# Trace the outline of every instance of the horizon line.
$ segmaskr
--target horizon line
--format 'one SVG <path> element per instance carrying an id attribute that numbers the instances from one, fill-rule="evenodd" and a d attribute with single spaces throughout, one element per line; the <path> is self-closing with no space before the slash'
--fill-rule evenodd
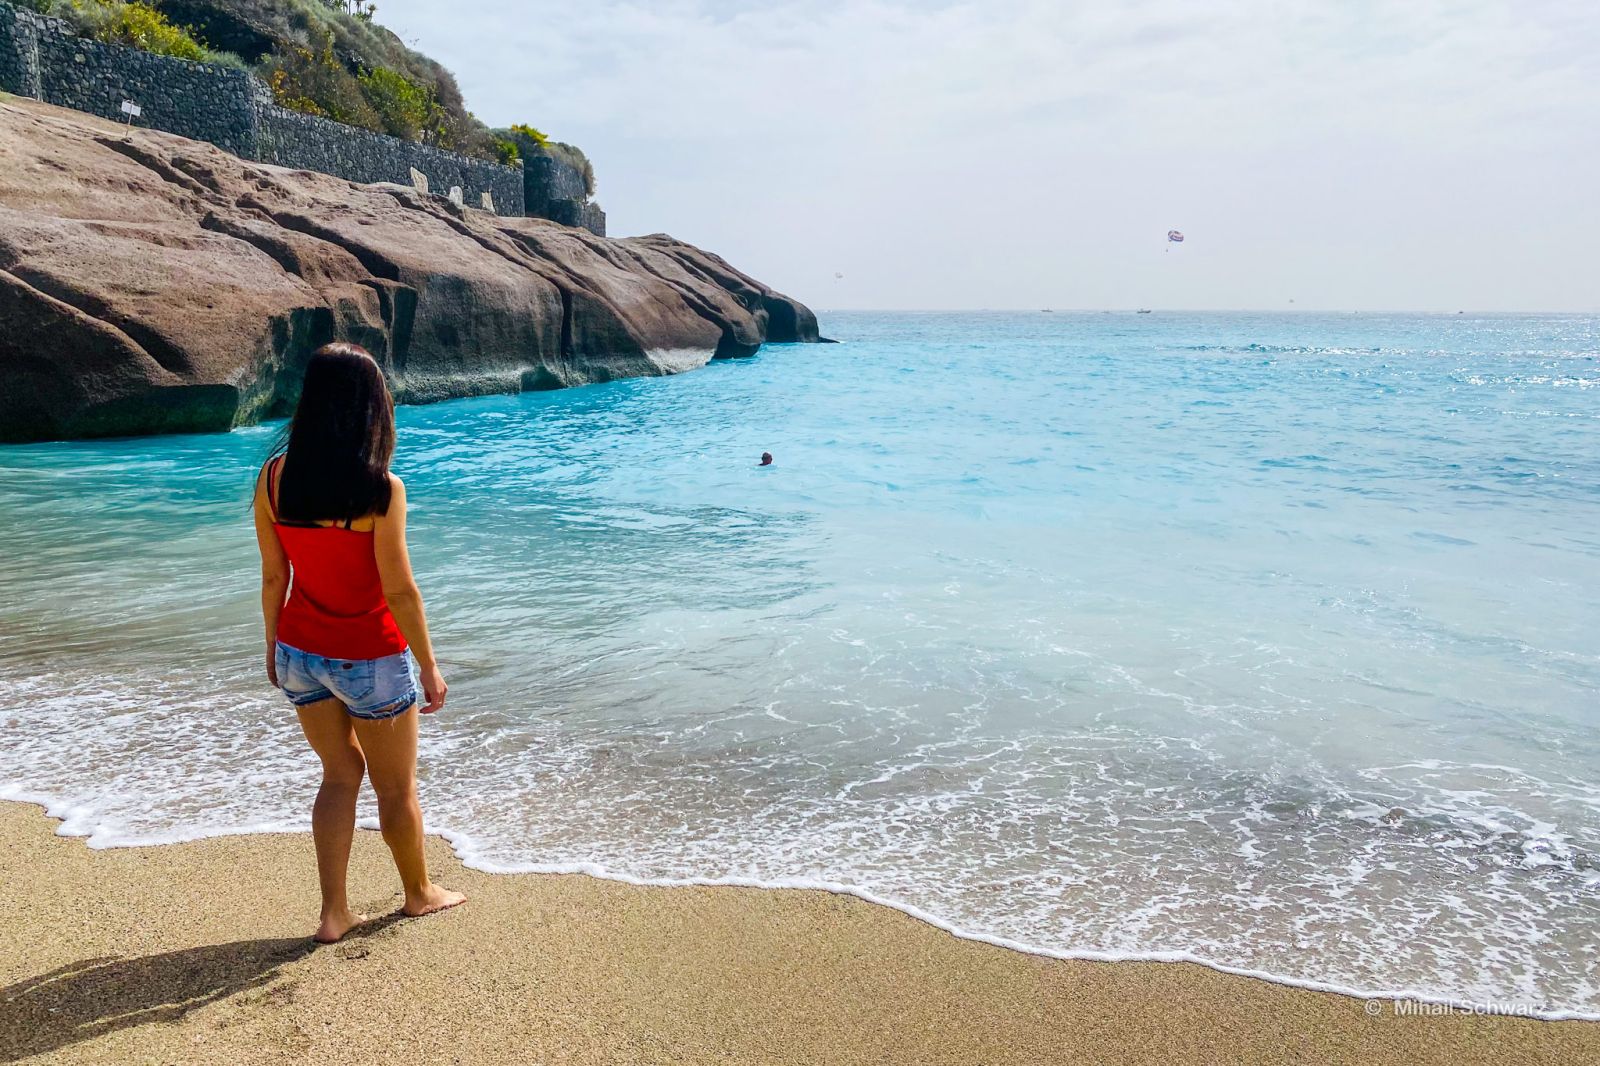
<path id="1" fill-rule="evenodd" d="M 1116 314 L 1139 313 L 1226 314 L 1351 314 L 1422 315 L 1446 317 L 1496 315 L 1555 316 L 1600 316 L 1600 308 L 1579 310 L 1549 309 L 1464 309 L 1452 310 L 1389 308 L 1287 307 L 1223 308 L 1161 307 L 1145 309 L 1129 306 L 1108 308 L 973 307 L 969 308 L 889 307 L 853 307 L 811 308 L 816 313 L 978 314 L 985 313 L 1027 314 Z"/>

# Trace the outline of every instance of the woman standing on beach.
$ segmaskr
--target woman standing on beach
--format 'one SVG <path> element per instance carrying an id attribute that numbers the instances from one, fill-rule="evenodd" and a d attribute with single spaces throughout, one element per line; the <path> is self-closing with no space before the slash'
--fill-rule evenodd
<path id="1" fill-rule="evenodd" d="M 381 370 L 365 349 L 336 342 L 319 349 L 309 361 L 299 402 L 282 445 L 262 468 L 256 488 L 253 512 L 261 560 L 267 676 L 295 705 L 305 736 L 323 764 L 323 778 L 311 815 L 323 906 L 315 940 L 330 944 L 366 919 L 350 910 L 345 884 L 362 777 L 369 777 L 378 798 L 380 825 L 404 885 L 403 913 L 414 917 L 454 906 L 466 897 L 430 883 L 423 848 L 423 824 L 415 783 L 419 715 L 441 709 L 448 691 L 433 654 L 421 597 L 414 580 L 405 541 L 405 485 L 388 470 L 395 443 L 393 403 Z M 423 703 L 419 712 L 414 667 L 420 670 Z"/>

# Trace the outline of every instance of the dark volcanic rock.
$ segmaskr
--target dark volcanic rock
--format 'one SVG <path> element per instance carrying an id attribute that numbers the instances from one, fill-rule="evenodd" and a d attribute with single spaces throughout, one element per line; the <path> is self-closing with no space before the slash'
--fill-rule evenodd
<path id="1" fill-rule="evenodd" d="M 611 240 L 539 219 L 497 217 L 393 185 L 358 185 L 319 174 L 248 163 L 205 144 L 158 133 L 126 130 L 80 114 L 15 99 L 0 103 L 0 441 L 225 429 L 290 410 L 303 360 L 322 342 L 343 338 L 365 345 L 385 367 L 401 403 L 562 386 L 690 369 L 715 356 L 751 355 L 764 341 L 816 341 L 817 323 L 810 310 L 733 269 L 721 258 L 664 236 Z"/>

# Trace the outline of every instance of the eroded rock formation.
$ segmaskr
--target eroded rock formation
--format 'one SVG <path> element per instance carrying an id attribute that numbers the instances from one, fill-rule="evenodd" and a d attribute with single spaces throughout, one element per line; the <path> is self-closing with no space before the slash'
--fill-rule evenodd
<path id="1" fill-rule="evenodd" d="M 319 345 L 335 338 L 362 343 L 384 364 L 401 403 L 552 387 L 685 370 L 712 358 L 751 355 L 763 342 L 816 341 L 816 318 L 807 308 L 744 275 L 718 257 L 663 235 L 613 240 L 539 219 L 499 217 L 395 185 L 357 185 L 328 176 L 246 162 L 209 145 L 150 131 L 129 131 L 85 115 L 14 98 L 0 102 L 0 440 L 13 441 L 174 431 L 220 430 L 289 411 L 303 360 Z"/>

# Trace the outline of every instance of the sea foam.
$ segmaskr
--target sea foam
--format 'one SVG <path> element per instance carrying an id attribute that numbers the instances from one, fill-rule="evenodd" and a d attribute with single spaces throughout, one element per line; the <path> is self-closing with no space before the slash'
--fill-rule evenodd
<path id="1" fill-rule="evenodd" d="M 1600 324 L 1583 317 L 1056 316 L 837 316 L 825 325 L 850 347 L 783 349 L 669 378 L 401 409 L 398 467 L 411 488 L 413 552 L 453 697 L 423 728 L 421 780 L 429 823 L 475 868 L 591 874 L 640 883 L 822 888 L 896 907 L 960 936 L 1058 958 L 1177 960 L 1349 994 L 1592 1018 L 1600 1011 L 1591 947 L 1600 931 L 1600 757 L 1587 716 L 1600 680 L 1596 656 L 1600 431 L 1579 385 L 1600 380 Z M 271 426 L 231 434 L 0 448 L 0 728 L 0 797 L 38 802 L 96 848 L 305 827 L 317 773 L 287 707 L 263 680 L 247 496 Z"/>

